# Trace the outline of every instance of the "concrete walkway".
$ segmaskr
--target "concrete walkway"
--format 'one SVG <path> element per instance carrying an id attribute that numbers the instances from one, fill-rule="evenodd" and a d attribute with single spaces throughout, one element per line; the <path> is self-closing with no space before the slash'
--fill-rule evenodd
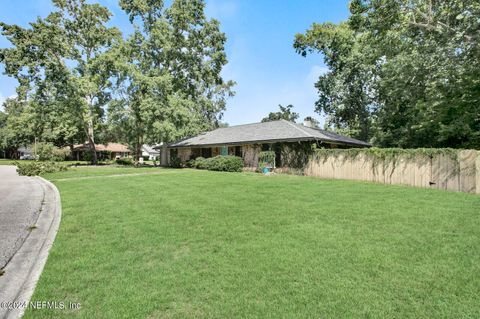
<path id="1" fill-rule="evenodd" d="M 25 177 L 16 175 L 16 166 L 0 166 L 0 295 L 0 318 L 19 318 L 23 314 L 30 299 L 48 256 L 48 252 L 52 244 L 59 226 L 61 210 L 59 193 L 55 186 L 49 182 L 39 177 Z"/>
<path id="2" fill-rule="evenodd" d="M 29 228 L 36 223 L 44 196 L 44 192 L 42 186 L 36 178 L 20 176 L 17 175 L 15 166 L 0 166 L 0 269 L 4 268 L 15 252 L 19 249 L 30 232 Z"/>

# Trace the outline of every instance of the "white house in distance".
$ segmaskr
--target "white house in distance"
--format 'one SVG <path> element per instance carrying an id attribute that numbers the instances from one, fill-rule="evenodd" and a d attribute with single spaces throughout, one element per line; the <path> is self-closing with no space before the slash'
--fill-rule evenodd
<path id="1" fill-rule="evenodd" d="M 153 147 L 160 146 L 160 144 L 156 145 L 149 145 L 145 144 L 143 145 L 142 146 L 142 157 L 147 157 L 148 155 L 149 160 L 158 160 L 161 152 Z"/>

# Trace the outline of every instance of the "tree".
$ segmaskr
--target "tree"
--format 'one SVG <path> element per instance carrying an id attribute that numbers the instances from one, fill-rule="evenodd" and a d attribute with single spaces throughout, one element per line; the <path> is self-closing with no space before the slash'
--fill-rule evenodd
<path id="1" fill-rule="evenodd" d="M 376 61 L 379 67 L 376 73 L 375 89 L 377 93 L 376 101 L 382 106 L 377 115 L 377 127 L 376 142 L 380 145 L 410 147 L 469 147 L 478 148 L 480 144 L 480 93 L 478 79 L 480 75 L 480 7 L 477 2 L 456 0 L 446 1 L 421 0 L 409 1 L 356 1 L 352 2 L 349 24 L 355 32 L 364 34 L 376 54 Z"/>
<path id="2" fill-rule="evenodd" d="M 78 135 L 77 127 L 81 127 L 93 154 L 93 162 L 96 163 L 95 140 L 95 128 L 99 126 L 103 115 L 103 109 L 111 97 L 111 71 L 114 61 L 110 60 L 107 51 L 114 42 L 119 40 L 121 35 L 118 29 L 105 26 L 111 15 L 108 9 L 97 4 L 89 4 L 84 0 L 53 0 L 53 4 L 58 10 L 50 14 L 44 19 L 39 18 L 30 24 L 31 28 L 26 29 L 19 26 L 0 23 L 2 33 L 11 43 L 13 47 L 0 50 L 0 62 L 5 63 L 5 73 L 16 78 L 19 83 L 17 91 L 20 100 L 27 101 L 33 113 L 39 116 L 45 115 L 45 109 L 53 110 L 51 118 L 58 122 L 50 126 L 58 131 L 60 122 L 69 126 L 63 131 L 65 140 L 69 140 Z"/>
<path id="3" fill-rule="evenodd" d="M 226 38 L 219 28 L 219 21 L 207 19 L 204 12 L 205 2 L 197 0 L 174 0 L 169 8 L 164 7 L 163 1 L 129 0 L 121 0 L 120 5 L 128 14 L 136 30 L 118 50 L 118 57 L 125 57 L 122 82 L 119 90 L 121 94 L 119 99 L 111 104 L 110 112 L 113 125 L 123 127 L 124 138 L 136 151 L 136 159 L 141 155 L 141 146 L 145 141 L 149 143 L 167 142 L 213 128 L 218 125 L 224 111 L 227 97 L 234 95 L 230 88 L 235 84 L 231 81 L 224 81 L 220 74 L 223 67 L 227 62 L 224 46 Z"/>
<path id="4" fill-rule="evenodd" d="M 317 111 L 324 111 L 328 117 L 328 121 L 339 128 L 355 132 L 359 129 L 368 128 L 367 134 L 356 135 L 371 137 L 373 142 L 380 146 L 417 147 L 470 147 L 475 148 L 480 146 L 480 95 L 478 79 L 480 75 L 480 22 L 477 18 L 480 14 L 480 6 L 473 1 L 394 0 L 353 0 L 350 6 L 351 15 L 347 21 L 339 24 L 315 24 L 303 35 L 297 35 L 294 47 L 303 55 L 316 50 L 325 54 L 325 60 L 331 71 L 320 78 L 317 87 L 321 96 L 317 104 Z"/>
<path id="5" fill-rule="evenodd" d="M 279 106 L 280 111 L 276 112 L 270 112 L 268 116 L 262 119 L 261 122 L 265 122 L 274 121 L 282 119 L 289 121 L 294 122 L 299 118 L 299 114 L 295 112 L 292 110 L 294 106 L 290 104 L 286 106 L 282 106 L 280 103 Z"/>
<path id="6" fill-rule="evenodd" d="M 7 114 L 2 111 L 0 111 L 0 150 L 2 153 L 2 158 L 6 158 L 6 154 L 9 146 L 8 144 L 6 127 L 7 123 Z"/>
<path id="7" fill-rule="evenodd" d="M 4 152 L 5 155 L 10 158 L 16 157 L 17 149 L 21 146 L 28 145 L 34 140 L 35 132 L 35 124 L 34 117 L 28 104 L 24 102 L 20 101 L 16 98 L 9 98 L 4 103 L 4 112 L 0 112 L 2 119 L 0 122 L 0 147 Z"/>
<path id="8" fill-rule="evenodd" d="M 372 98 L 369 93 L 369 79 L 372 75 L 371 66 L 366 62 L 367 58 L 365 52 L 366 45 L 362 39 L 352 31 L 346 23 L 341 23 L 337 25 L 329 23 L 315 24 L 304 34 L 297 34 L 295 38 L 294 47 L 298 53 L 305 57 L 307 53 L 318 52 L 323 53 L 325 61 L 330 71 L 320 77 L 315 86 L 319 93 L 319 99 L 315 104 L 317 113 L 326 115 L 326 125 L 353 137 L 363 140 L 370 140 L 371 133 Z"/>

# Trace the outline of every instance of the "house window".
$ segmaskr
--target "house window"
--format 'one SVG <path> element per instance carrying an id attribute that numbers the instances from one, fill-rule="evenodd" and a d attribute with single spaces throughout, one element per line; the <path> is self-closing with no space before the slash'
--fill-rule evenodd
<path id="1" fill-rule="evenodd" d="M 242 147 L 240 146 L 236 146 L 235 149 L 235 156 L 242 157 L 243 157 L 242 151 Z"/>
<path id="2" fill-rule="evenodd" d="M 228 147 L 226 146 L 222 146 L 220 149 L 220 155 L 225 156 L 229 155 L 228 154 Z"/>
<path id="3" fill-rule="evenodd" d="M 191 159 L 194 159 L 198 157 L 202 156 L 202 149 L 198 148 L 193 148 L 192 150 Z"/>
<path id="4" fill-rule="evenodd" d="M 201 152 L 202 156 L 202 157 L 207 158 L 213 157 L 212 156 L 212 149 L 210 148 L 202 148 Z"/>
<path id="5" fill-rule="evenodd" d="M 261 149 L 261 151 L 270 151 L 271 147 L 271 145 L 269 144 L 262 144 Z"/>
<path id="6" fill-rule="evenodd" d="M 281 157 L 282 145 L 280 144 L 274 144 L 273 149 L 273 150 L 275 153 L 275 165 L 276 167 L 280 167 L 282 166 Z"/>

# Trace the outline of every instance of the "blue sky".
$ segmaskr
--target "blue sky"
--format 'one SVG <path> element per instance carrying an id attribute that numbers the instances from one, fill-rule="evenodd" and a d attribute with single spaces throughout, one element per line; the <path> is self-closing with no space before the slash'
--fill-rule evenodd
<path id="1" fill-rule="evenodd" d="M 305 58 L 295 53 L 292 45 L 295 34 L 306 30 L 314 22 L 338 22 L 348 18 L 348 0 L 305 0 L 299 1 L 289 0 L 207 0 L 207 14 L 221 21 L 221 30 L 226 33 L 228 39 L 226 49 L 229 62 L 223 72 L 224 79 L 237 81 L 235 88 L 236 95 L 228 101 L 227 109 L 223 120 L 233 125 L 259 121 L 270 112 L 278 110 L 278 104 L 293 104 L 302 119 L 306 116 L 313 116 L 323 122 L 321 116 L 313 112 L 317 95 L 314 84 L 319 75 L 326 71 L 322 56 L 318 54 L 311 55 Z M 38 16 L 44 17 L 52 10 L 51 0 L 1 0 L 0 9 L 0 21 L 8 23 L 26 26 Z M 126 16 L 117 5 L 117 0 L 98 0 L 98 2 L 108 7 L 114 15 L 110 24 L 118 26 L 127 35 L 132 29 Z M 0 74 L 0 103 L 6 98 L 15 94 L 16 81 Z M 8 46 L 8 42 L 0 35 L 0 47 Z M 3 65 L 0 70 L 3 74 Z"/>

